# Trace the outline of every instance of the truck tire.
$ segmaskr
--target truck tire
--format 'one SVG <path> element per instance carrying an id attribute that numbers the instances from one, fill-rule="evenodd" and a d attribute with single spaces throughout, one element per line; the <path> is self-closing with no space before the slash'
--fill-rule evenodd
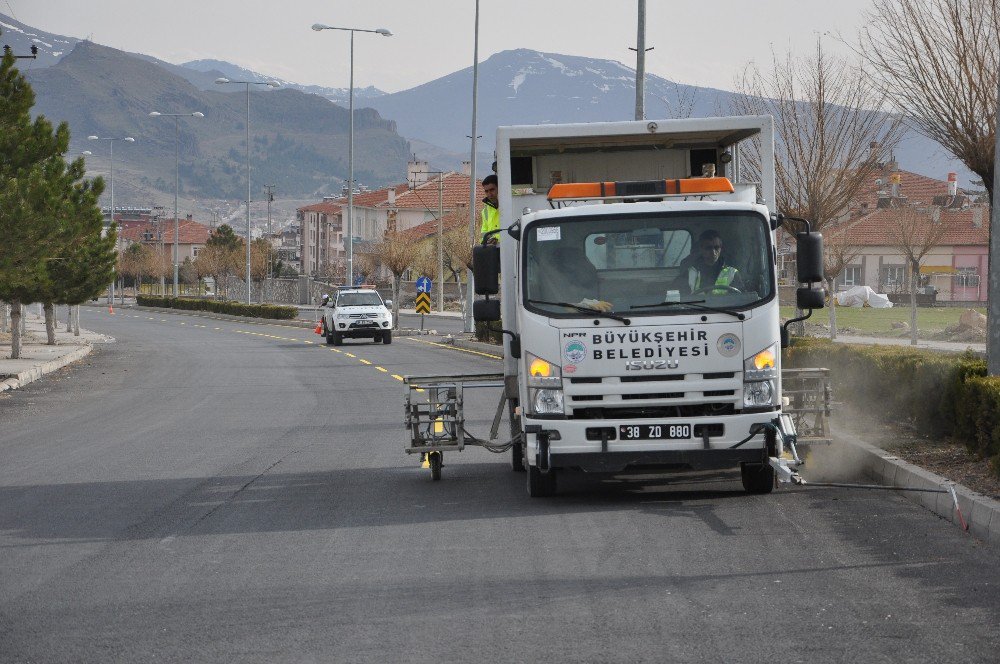
<path id="1" fill-rule="evenodd" d="M 441 452 L 430 452 L 428 455 L 428 461 L 430 466 L 432 478 L 433 481 L 439 481 L 441 478 L 442 461 L 443 461 Z"/>
<path id="2" fill-rule="evenodd" d="M 382 343 L 386 345 L 391 344 L 392 340 L 392 334 L 391 330 L 382 333 Z"/>
<path id="3" fill-rule="evenodd" d="M 329 332 L 324 323 L 323 330 L 323 334 L 327 345 L 333 345 L 333 333 Z"/>
<path id="4" fill-rule="evenodd" d="M 741 467 L 741 478 L 744 489 L 747 493 L 758 495 L 768 494 L 773 491 L 775 480 L 774 468 L 767 464 L 744 463 Z"/>
<path id="5" fill-rule="evenodd" d="M 524 461 L 523 443 L 514 443 L 511 448 L 511 467 L 514 472 L 525 472 Z"/>
<path id="6" fill-rule="evenodd" d="M 555 470 L 551 469 L 546 473 L 542 473 L 537 466 L 529 466 L 527 469 L 527 490 L 530 497 L 546 497 L 554 495 L 556 491 L 556 477 Z"/>
<path id="7" fill-rule="evenodd" d="M 343 342 L 343 337 L 342 333 L 335 331 L 331 334 L 332 338 L 332 344 L 335 346 L 341 346 Z"/>

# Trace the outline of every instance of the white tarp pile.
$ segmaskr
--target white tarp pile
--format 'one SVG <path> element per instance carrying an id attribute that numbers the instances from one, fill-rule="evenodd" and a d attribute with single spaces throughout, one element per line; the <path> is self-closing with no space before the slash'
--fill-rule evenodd
<path id="1" fill-rule="evenodd" d="M 857 308 L 868 306 L 874 308 L 891 308 L 893 305 L 885 294 L 876 293 L 873 289 L 867 286 L 855 286 L 845 291 L 839 292 L 834 295 L 838 306 L 856 307 Z"/>

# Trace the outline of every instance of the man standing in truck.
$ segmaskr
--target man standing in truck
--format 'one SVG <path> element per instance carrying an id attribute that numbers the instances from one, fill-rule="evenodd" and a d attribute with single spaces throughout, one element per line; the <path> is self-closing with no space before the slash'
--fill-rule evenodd
<path id="1" fill-rule="evenodd" d="M 489 232 L 499 230 L 500 226 L 500 219 L 498 203 L 498 179 L 496 174 L 491 174 L 482 179 L 482 185 L 484 190 L 485 196 L 483 200 L 484 206 L 481 212 L 481 234 L 484 235 Z M 499 234 L 497 233 L 486 238 L 487 244 L 497 244 L 499 241 Z"/>
<path id="2" fill-rule="evenodd" d="M 698 239 L 697 250 L 681 262 L 683 285 L 688 293 L 709 292 L 723 293 L 743 289 L 742 278 L 736 268 L 728 264 L 723 254 L 723 242 L 718 230 L 708 229 L 701 233 Z"/>

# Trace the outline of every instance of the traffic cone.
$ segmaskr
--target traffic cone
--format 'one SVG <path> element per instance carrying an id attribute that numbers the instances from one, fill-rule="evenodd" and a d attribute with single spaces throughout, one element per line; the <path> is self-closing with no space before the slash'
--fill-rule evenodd
<path id="1" fill-rule="evenodd" d="M 110 315 L 114 315 L 113 305 L 109 303 L 108 312 Z"/>
<path id="2" fill-rule="evenodd" d="M 421 453 L 421 468 L 426 469 L 430 468 L 429 457 L 427 453 Z"/>
<path id="3" fill-rule="evenodd" d="M 322 324 L 318 323 L 317 324 L 314 330 L 315 335 L 316 334 L 322 334 Z"/>

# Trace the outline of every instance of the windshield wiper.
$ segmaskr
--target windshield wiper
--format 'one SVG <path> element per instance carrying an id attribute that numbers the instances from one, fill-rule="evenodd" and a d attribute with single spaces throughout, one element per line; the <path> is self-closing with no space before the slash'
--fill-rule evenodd
<path id="1" fill-rule="evenodd" d="M 527 302 L 531 304 L 539 304 L 557 306 L 561 306 L 574 309 L 580 312 L 592 314 L 609 318 L 622 322 L 626 325 L 631 325 L 631 320 L 612 312 L 606 312 L 599 309 L 583 306 L 566 302 L 560 302 L 546 301 L 534 299 L 528 299 Z"/>
<path id="2" fill-rule="evenodd" d="M 688 306 L 694 309 L 718 313 L 724 313 L 735 317 L 740 320 L 745 320 L 746 316 L 742 313 L 727 309 L 708 306 L 704 306 L 705 299 L 696 301 L 665 301 L 660 303 L 648 305 L 634 305 L 629 308 L 633 310 L 638 309 L 647 309 L 676 306 Z"/>

